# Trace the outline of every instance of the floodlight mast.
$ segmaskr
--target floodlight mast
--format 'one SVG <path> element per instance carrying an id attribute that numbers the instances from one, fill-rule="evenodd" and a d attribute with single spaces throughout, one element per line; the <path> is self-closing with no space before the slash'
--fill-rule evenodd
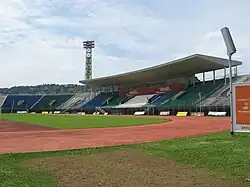
<path id="1" fill-rule="evenodd" d="M 229 60 L 229 66 L 230 74 L 229 78 L 230 86 L 230 107 L 231 125 L 231 131 L 230 133 L 233 137 L 234 133 L 234 129 L 233 124 L 234 119 L 233 112 L 233 104 L 232 87 L 232 56 L 235 52 L 236 54 L 236 48 L 233 41 L 232 37 L 228 28 L 226 27 L 225 27 L 221 29 L 221 32 L 224 40 L 225 46 L 226 44 L 227 53 Z"/>
<path id="2" fill-rule="evenodd" d="M 94 41 L 87 41 L 89 40 L 83 42 L 83 48 L 86 49 L 86 55 L 85 70 L 85 80 L 89 80 L 92 79 L 92 49 L 96 47 L 95 46 Z"/>

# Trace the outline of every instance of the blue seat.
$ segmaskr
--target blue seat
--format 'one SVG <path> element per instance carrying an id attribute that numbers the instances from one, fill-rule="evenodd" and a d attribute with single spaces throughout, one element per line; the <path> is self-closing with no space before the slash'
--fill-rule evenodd
<path id="1" fill-rule="evenodd" d="M 165 101 L 169 99 L 177 93 L 175 92 L 170 92 L 166 93 L 158 95 L 157 99 L 156 97 L 155 100 L 151 100 L 154 102 L 150 103 L 154 105 L 159 105 Z"/>
<path id="2" fill-rule="evenodd" d="M 7 109 L 12 109 L 12 108 L 16 110 L 24 110 L 28 109 L 34 105 L 42 96 L 43 95 L 8 95 L 4 102 L 2 106 L 2 108 Z"/>
<path id="3" fill-rule="evenodd" d="M 93 108 L 102 106 L 106 101 L 108 99 L 112 97 L 112 93 L 100 93 L 100 94 L 96 96 L 91 100 L 82 106 L 81 108 L 91 109 Z"/>
<path id="4" fill-rule="evenodd" d="M 54 110 L 63 103 L 70 99 L 73 95 L 72 94 L 62 95 L 56 94 L 58 95 L 44 95 L 40 101 L 31 109 L 34 110 Z"/>

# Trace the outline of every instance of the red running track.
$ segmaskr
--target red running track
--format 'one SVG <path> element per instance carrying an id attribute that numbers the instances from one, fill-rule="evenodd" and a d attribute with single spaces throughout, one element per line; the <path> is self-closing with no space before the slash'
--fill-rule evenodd
<path id="1" fill-rule="evenodd" d="M 6 126 L 6 121 L 0 121 L 0 153 L 9 153 L 32 152 L 48 151 L 57 150 L 75 149 L 96 147 L 109 146 L 138 143 L 157 141 L 178 138 L 195 136 L 224 131 L 229 129 L 230 125 L 230 118 L 196 117 L 169 117 L 167 118 L 173 120 L 167 123 L 139 126 L 127 127 L 105 128 L 86 129 L 68 130 L 38 129 L 34 130 L 30 129 L 31 130 L 26 129 L 22 131 L 16 132 L 12 127 L 10 131 L 1 131 L 1 127 Z M 14 123 L 12 122 L 8 122 L 10 126 Z"/>

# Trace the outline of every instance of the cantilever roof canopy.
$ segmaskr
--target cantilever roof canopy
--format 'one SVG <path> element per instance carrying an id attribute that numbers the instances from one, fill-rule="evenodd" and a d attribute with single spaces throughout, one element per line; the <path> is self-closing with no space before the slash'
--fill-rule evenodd
<path id="1" fill-rule="evenodd" d="M 155 66 L 139 70 L 126 73 L 119 74 L 112 76 L 97 78 L 89 80 L 78 81 L 93 88 L 99 88 L 104 86 L 121 85 L 132 85 L 141 84 L 146 81 L 149 82 L 155 82 L 170 79 L 178 78 L 193 75 L 204 72 L 221 69 L 228 67 L 228 60 L 226 59 L 198 54 L 196 54 L 175 60 Z M 232 61 L 232 66 L 237 66 L 243 64 L 239 61 Z"/>

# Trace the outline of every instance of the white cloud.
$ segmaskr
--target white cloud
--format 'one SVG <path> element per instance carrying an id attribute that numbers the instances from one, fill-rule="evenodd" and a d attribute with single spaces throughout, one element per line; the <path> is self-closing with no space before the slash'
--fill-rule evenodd
<path id="1" fill-rule="evenodd" d="M 126 1 L 76 0 L 1 0 L 0 7 L 0 80 L 0 87 L 24 84 L 59 83 L 75 83 L 84 78 L 84 51 L 81 46 L 84 39 L 92 39 L 96 41 L 96 48 L 94 49 L 93 70 L 94 77 L 105 76 L 150 66 L 195 53 L 200 53 L 225 57 L 225 48 L 219 31 L 221 27 L 227 26 L 231 29 L 238 51 L 234 58 L 242 60 L 244 64 L 239 71 L 243 73 L 249 73 L 250 66 L 246 64 L 249 58 L 250 43 L 248 42 L 250 25 L 245 19 L 250 16 L 250 3 L 246 1 L 213 1 L 203 3 L 197 2 L 191 6 L 181 4 L 174 1 L 145 2 L 141 1 Z"/>

